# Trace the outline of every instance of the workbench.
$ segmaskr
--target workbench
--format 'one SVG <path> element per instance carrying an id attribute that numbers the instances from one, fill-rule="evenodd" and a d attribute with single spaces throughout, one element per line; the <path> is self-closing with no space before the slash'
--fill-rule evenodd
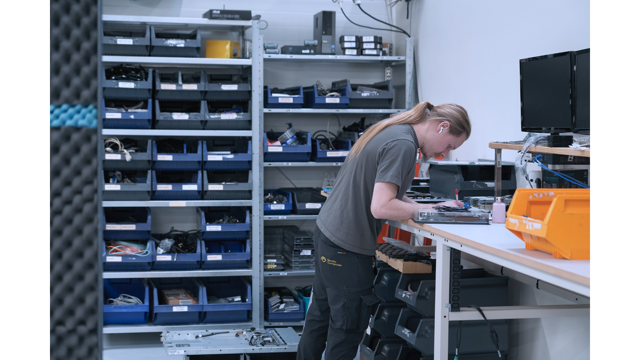
<path id="1" fill-rule="evenodd" d="M 462 252 L 462 258 L 485 268 L 488 272 L 507 276 L 511 279 L 522 282 L 569 300 L 574 304 L 566 305 L 487 307 L 481 308 L 488 319 L 530 319 L 552 317 L 590 316 L 590 260 L 574 260 L 556 259 L 550 254 L 525 249 L 525 243 L 507 229 L 504 224 L 478 225 L 451 225 L 445 224 L 431 225 L 419 224 L 409 220 L 404 222 L 388 221 L 389 226 L 408 231 L 420 237 L 430 238 L 435 246 L 422 248 L 432 252 L 432 257 L 437 258 L 436 265 L 434 360 L 448 360 L 449 322 L 456 321 L 483 320 L 480 314 L 473 308 L 462 308 L 456 312 L 450 311 L 449 305 L 451 249 L 456 249 Z"/>

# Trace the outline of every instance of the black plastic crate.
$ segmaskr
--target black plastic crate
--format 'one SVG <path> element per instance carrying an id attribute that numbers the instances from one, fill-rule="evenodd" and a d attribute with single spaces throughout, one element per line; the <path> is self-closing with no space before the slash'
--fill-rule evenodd
<path id="1" fill-rule="evenodd" d="M 240 74 L 228 74 L 206 73 L 207 83 L 207 90 L 205 95 L 205 99 L 219 101 L 247 101 L 251 99 L 251 86 L 248 75 Z"/>
<path id="2" fill-rule="evenodd" d="M 360 344 L 360 359 L 373 360 L 396 360 L 399 353 L 405 341 L 399 337 L 387 338 L 383 336 L 374 330 L 371 330 L 365 334 Z M 396 357 L 392 357 L 394 353 Z"/>
<path id="3" fill-rule="evenodd" d="M 110 182 L 116 172 L 111 170 L 103 170 L 103 175 L 100 179 L 101 183 L 100 185 L 103 190 L 103 201 L 144 201 L 151 200 L 152 184 L 152 177 L 151 170 L 146 171 L 134 170 L 126 170 L 118 171 L 121 175 L 121 179 L 129 179 L 134 182 L 128 183 L 121 183 L 123 182 L 113 183 Z"/>
<path id="4" fill-rule="evenodd" d="M 151 212 L 149 208 L 140 208 L 136 207 L 124 208 L 115 208 L 107 207 L 103 209 L 103 238 L 106 240 L 114 239 L 129 240 L 149 240 L 151 233 Z"/>
<path id="5" fill-rule="evenodd" d="M 145 69 L 141 66 L 129 65 L 119 65 L 108 68 L 104 68 L 102 72 L 102 86 L 104 98 L 111 99 L 146 100 L 152 97 L 153 80 L 154 69 Z"/>
<path id="6" fill-rule="evenodd" d="M 127 153 L 119 151 L 118 152 L 119 146 L 112 142 L 108 142 L 111 149 L 116 149 L 112 152 L 107 152 L 103 146 L 100 149 L 101 156 L 103 160 L 103 169 L 108 170 L 147 170 L 151 169 L 152 155 L 152 141 L 148 140 L 125 138 L 109 138 L 112 139 L 118 139 L 119 142 L 124 145 L 125 150 L 134 150 L 132 151 L 127 151 L 131 159 L 127 161 Z"/>
<path id="7" fill-rule="evenodd" d="M 204 114 L 206 105 L 204 101 L 189 101 L 185 100 L 181 101 L 171 100 L 155 100 L 155 129 L 175 129 L 198 130 L 202 130 L 204 122 Z"/>
<path id="8" fill-rule="evenodd" d="M 267 133 L 264 133 L 263 138 L 263 144 L 264 162 L 308 162 L 310 159 L 312 151 L 311 142 L 311 134 L 308 132 L 296 132 L 295 136 L 299 143 L 296 145 L 269 145 L 269 140 L 274 141 L 283 133 L 277 133 L 269 134 L 269 136 L 273 136 L 274 138 L 268 137 Z"/>
<path id="9" fill-rule="evenodd" d="M 297 86 L 281 89 L 275 88 L 265 85 L 264 90 L 264 108 L 302 108 L 304 101 L 303 90 L 303 86 Z M 282 94 L 286 94 L 286 96 L 274 96 L 275 93 Z"/>
<path id="10" fill-rule="evenodd" d="M 250 200 L 253 184 L 252 171 L 203 171 L 203 200 Z"/>
<path id="11" fill-rule="evenodd" d="M 303 231 L 296 228 L 289 228 L 285 230 L 283 236 L 285 242 L 287 243 L 295 249 L 302 248 L 309 248 L 309 246 L 313 247 L 313 234 L 307 231 Z"/>
<path id="12" fill-rule="evenodd" d="M 508 306 L 508 277 L 491 275 L 483 269 L 462 269 L 461 279 L 452 279 L 452 284 L 460 289 L 451 289 L 452 301 L 464 308 L 473 304 L 480 306 Z M 416 311 L 427 317 L 435 317 L 435 279 L 434 274 L 402 274 L 398 282 L 395 296 Z M 408 291 L 409 285 L 414 293 Z"/>
<path id="13" fill-rule="evenodd" d="M 153 26 L 150 26 L 151 42 L 150 56 L 169 57 L 199 57 L 201 45 L 201 33 L 199 28 L 189 33 L 179 32 L 173 30 L 157 29 Z"/>
<path id="14" fill-rule="evenodd" d="M 349 79 L 337 81 L 332 83 L 332 88 L 347 86 L 351 88 L 348 108 L 371 109 L 390 109 L 392 106 L 394 96 L 394 92 L 392 80 L 384 81 L 371 84 L 352 84 Z"/>
<path id="15" fill-rule="evenodd" d="M 151 99 L 141 100 L 104 99 L 103 99 L 102 118 L 103 116 L 103 127 L 109 129 L 151 129 L 152 111 L 152 103 Z"/>
<path id="16" fill-rule="evenodd" d="M 327 198 L 321 194 L 321 188 L 282 188 L 281 190 L 289 192 L 292 194 L 293 202 L 293 213 L 301 215 L 318 215 Z"/>
<path id="17" fill-rule="evenodd" d="M 386 338 L 396 338 L 395 331 L 395 326 L 400 314 L 401 309 L 405 307 L 403 303 L 380 303 L 375 311 L 375 312 L 370 323 L 371 328 Z"/>
<path id="18" fill-rule="evenodd" d="M 212 101 L 210 100 L 205 102 L 204 128 L 207 130 L 251 130 L 251 101 Z"/>
<path id="19" fill-rule="evenodd" d="M 229 171 L 230 170 L 250 170 L 252 158 L 252 146 L 251 141 L 244 138 L 215 138 L 203 141 L 203 169 L 216 171 L 221 170 Z"/>
<path id="20" fill-rule="evenodd" d="M 205 92 L 207 86 L 205 73 L 202 71 L 184 71 L 168 72 L 156 71 L 155 76 L 155 99 L 162 100 L 188 100 L 195 101 L 204 99 Z"/>
<path id="21" fill-rule="evenodd" d="M 185 171 L 181 172 L 165 171 L 158 171 L 152 170 L 153 186 L 152 200 L 200 200 L 202 195 L 202 178 L 201 171 Z"/>
<path id="22" fill-rule="evenodd" d="M 108 26 L 103 27 L 102 50 L 103 55 L 137 56 L 148 56 L 149 54 L 151 42 L 150 30 L 149 26 L 144 26 L 144 28 L 135 28 L 126 30 L 118 29 L 113 29 Z"/>
<path id="23" fill-rule="evenodd" d="M 342 139 L 332 140 L 332 145 L 336 148 L 332 149 L 328 148 L 322 150 L 322 142 L 314 139 L 312 147 L 312 155 L 311 160 L 318 162 L 344 162 L 349 154 L 349 152 L 352 148 L 352 144 L 351 140 Z"/>
<path id="24" fill-rule="evenodd" d="M 381 261 L 376 261 L 376 275 L 374 279 L 374 289 L 377 296 L 385 303 L 399 303 L 402 301 L 395 297 L 396 289 L 401 273 L 385 263 Z"/>
<path id="25" fill-rule="evenodd" d="M 304 319 L 304 305 L 301 299 L 289 290 L 285 288 L 264 288 L 265 296 L 264 300 L 265 306 L 264 308 L 265 312 L 265 320 L 274 322 L 275 321 L 295 321 Z M 294 301 L 299 304 L 299 311 L 279 312 L 281 311 L 272 311 L 271 307 L 268 300 L 272 291 L 276 291 L 282 296 L 292 296 Z"/>
<path id="26" fill-rule="evenodd" d="M 153 151 L 153 170 L 178 171 L 197 171 L 202 168 L 203 148 L 203 141 L 186 139 L 186 140 L 168 138 L 164 139 L 160 139 L 152 141 Z"/>
<path id="27" fill-rule="evenodd" d="M 230 240 L 247 239 L 250 237 L 251 223 L 251 216 L 249 210 L 243 207 L 217 207 L 215 208 L 199 208 L 202 236 L 203 240 Z M 237 223 L 223 222 L 225 218 L 234 218 L 239 221 Z"/>

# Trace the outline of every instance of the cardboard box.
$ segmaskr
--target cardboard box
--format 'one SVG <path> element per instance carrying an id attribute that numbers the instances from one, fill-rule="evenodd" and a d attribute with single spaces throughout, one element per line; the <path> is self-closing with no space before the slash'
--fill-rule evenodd
<path id="1" fill-rule="evenodd" d="M 419 262 L 410 262 L 404 261 L 400 259 L 390 258 L 386 255 L 379 251 L 376 251 L 376 257 L 402 273 L 411 274 L 428 273 L 432 273 L 432 265 Z"/>
<path id="2" fill-rule="evenodd" d="M 383 41 L 382 46 L 382 50 L 383 56 L 393 56 L 393 44 L 391 43 L 384 43 Z"/>
<path id="3" fill-rule="evenodd" d="M 223 58 L 227 59 L 234 58 L 242 58 L 241 48 L 241 44 L 235 41 L 221 40 L 206 40 L 206 45 L 205 58 Z"/>
<path id="4" fill-rule="evenodd" d="M 198 304 L 197 299 L 188 291 L 182 288 L 177 289 L 160 289 L 160 295 L 163 299 L 163 303 L 167 305 L 191 305 Z"/>

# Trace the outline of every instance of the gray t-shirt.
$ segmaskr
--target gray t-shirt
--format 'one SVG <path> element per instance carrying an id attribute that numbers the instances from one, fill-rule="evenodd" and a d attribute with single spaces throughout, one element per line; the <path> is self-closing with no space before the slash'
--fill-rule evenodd
<path id="1" fill-rule="evenodd" d="M 330 195 L 322 208 L 317 221 L 317 226 L 331 241 L 347 250 L 365 255 L 375 255 L 377 237 L 381 230 L 385 220 L 375 219 L 370 210 L 374 186 L 378 182 L 387 182 L 396 184 L 399 188 L 396 198 L 401 200 L 408 189 L 415 174 L 416 152 L 419 146 L 415 131 L 411 125 L 391 125 L 379 133 L 368 142 L 356 158 L 349 160 L 341 167 Z"/>

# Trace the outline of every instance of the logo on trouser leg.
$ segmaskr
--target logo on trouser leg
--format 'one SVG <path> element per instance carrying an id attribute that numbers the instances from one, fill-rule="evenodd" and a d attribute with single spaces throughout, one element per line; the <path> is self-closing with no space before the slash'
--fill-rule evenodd
<path id="1" fill-rule="evenodd" d="M 326 262 L 326 258 L 323 256 L 322 255 L 321 260 L 322 262 Z"/>
<path id="2" fill-rule="evenodd" d="M 338 263 L 334 260 L 328 259 L 323 256 L 322 255 L 321 260 L 324 263 L 328 263 L 326 264 L 339 267 L 343 266 L 342 265 Z"/>

